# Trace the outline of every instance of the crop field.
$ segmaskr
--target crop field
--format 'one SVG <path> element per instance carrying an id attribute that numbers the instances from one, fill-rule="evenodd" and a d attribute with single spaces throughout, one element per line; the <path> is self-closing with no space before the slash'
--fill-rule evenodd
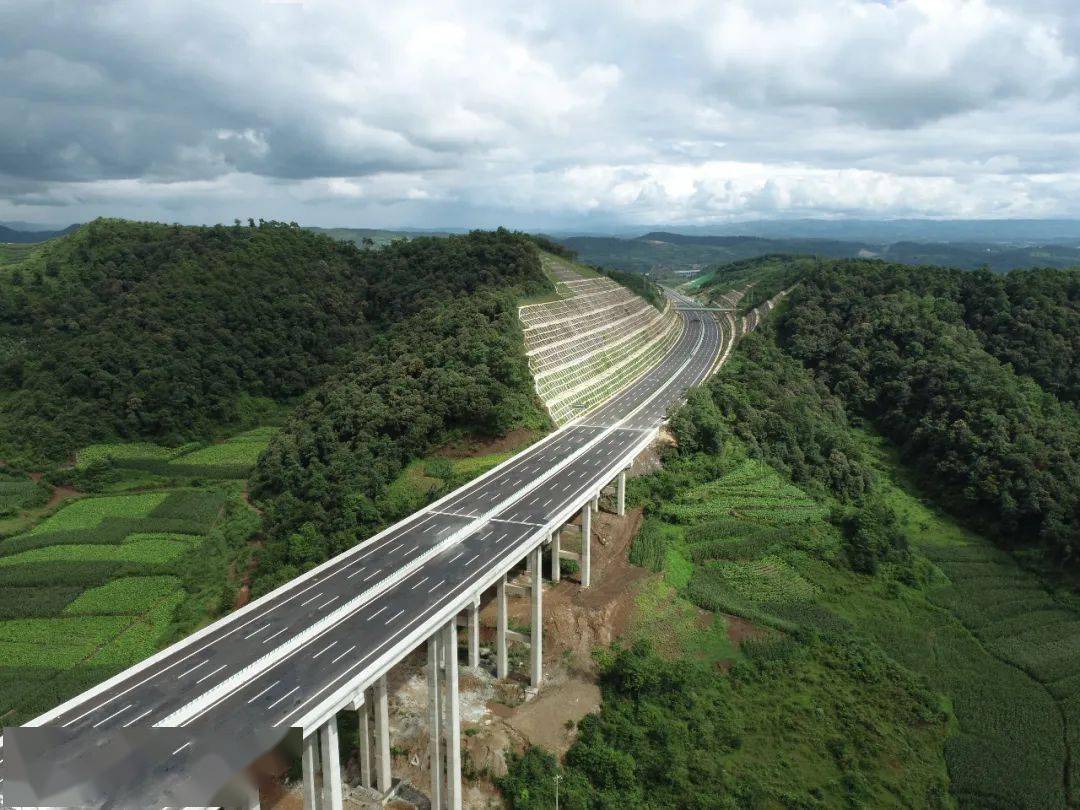
<path id="1" fill-rule="evenodd" d="M 210 444 L 195 442 L 172 448 L 146 442 L 122 442 L 93 444 L 79 450 L 76 455 L 76 468 L 85 469 L 98 462 L 107 462 L 116 468 L 127 471 L 124 484 L 160 485 L 184 478 L 241 479 L 246 477 L 279 428 L 275 427 L 260 427 L 238 434 L 220 442 Z M 126 480 L 138 472 L 142 474 L 142 480 L 131 482 Z"/>
<path id="2" fill-rule="evenodd" d="M 178 465 L 190 465 L 209 466 L 228 465 L 252 467 L 257 461 L 259 456 L 266 448 L 277 431 L 277 428 L 260 428 L 237 435 L 222 443 L 212 444 L 197 450 L 172 457 L 170 463 Z"/>
<path id="3" fill-rule="evenodd" d="M 170 633 L 178 609 L 190 596 L 184 577 L 201 563 L 199 551 L 226 516 L 228 503 L 238 490 L 232 484 L 221 488 L 184 488 L 132 494 L 89 497 L 69 503 L 26 533 L 0 541 L 0 719 L 7 723 L 25 720 L 108 675 L 153 653 Z"/>
<path id="4" fill-rule="evenodd" d="M 915 496 L 893 457 L 880 456 L 885 499 L 898 514 L 923 567 L 922 582 L 913 587 L 853 573 L 835 562 L 842 544 L 839 532 L 826 521 L 827 510 L 763 463 L 752 459 L 724 462 L 719 472 L 683 469 L 679 460 L 667 465 L 673 480 L 690 482 L 663 491 L 634 539 L 630 560 L 664 574 L 664 579 L 639 598 L 638 627 L 665 650 L 665 630 L 680 614 L 672 605 L 693 605 L 783 633 L 812 628 L 830 638 L 862 633 L 898 662 L 925 679 L 935 692 L 948 696 L 955 727 L 942 749 L 952 793 L 961 808 L 1067 808 L 1065 785 L 1072 785 L 1074 805 L 1080 786 L 1080 613 L 1004 553 Z M 737 650 L 729 655 L 740 661 L 744 654 Z"/>
<path id="5" fill-rule="evenodd" d="M 663 502 L 643 524 L 631 547 L 630 562 L 665 573 L 665 578 L 696 605 L 707 610 L 738 615 L 780 630 L 792 630 L 800 626 L 834 627 L 843 622 L 817 603 L 818 589 L 800 573 L 806 555 L 799 548 L 832 548 L 838 541 L 834 531 L 823 520 L 827 510 L 763 462 L 749 458 L 733 462 L 716 479 L 682 489 L 674 499 Z"/>
<path id="6" fill-rule="evenodd" d="M 686 490 L 661 512 L 664 519 L 677 524 L 696 524 L 726 518 L 742 519 L 747 522 L 777 527 L 811 522 L 822 518 L 827 511 L 793 484 L 784 480 L 771 468 L 757 460 L 745 459 L 721 478 Z"/>
<path id="7" fill-rule="evenodd" d="M 150 492 L 138 494 L 92 498 L 77 501 L 67 506 L 35 527 L 30 533 L 35 534 L 80 530 L 96 528 L 104 521 L 111 518 L 141 518 L 147 516 L 167 498 L 167 492 Z"/>
<path id="8" fill-rule="evenodd" d="M 177 448 L 169 448 L 146 442 L 130 442 L 128 443 L 103 443 L 90 445 L 78 451 L 76 455 L 76 466 L 82 468 L 99 461 L 111 461 L 121 464 L 125 461 L 136 460 L 160 460 L 167 461 L 198 445 L 190 445 Z"/>
<path id="9" fill-rule="evenodd" d="M 43 503 L 48 497 L 48 489 L 42 490 L 42 486 L 35 482 L 28 479 L 22 480 L 6 480 L 0 479 L 0 516 L 11 515 L 26 507 Z"/>
<path id="10" fill-rule="evenodd" d="M 160 577 L 143 576 L 119 578 L 99 587 L 86 590 L 63 609 L 64 614 L 78 615 L 143 614 L 180 589 L 180 580 L 175 577 Z"/>
<path id="11" fill-rule="evenodd" d="M 880 446 L 877 450 L 882 470 L 888 475 L 890 506 L 904 518 L 913 547 L 936 567 L 927 585 L 901 599 L 875 600 L 857 620 L 887 651 L 951 697 L 959 731 L 945 746 L 952 789 L 962 807 L 1066 808 L 1065 784 L 1070 786 L 1075 805 L 1080 785 L 1076 740 L 1080 737 L 1075 713 L 1068 711 L 1069 702 L 1080 696 L 1080 615 L 1005 553 L 936 509 L 911 486 L 893 454 Z"/>
<path id="12" fill-rule="evenodd" d="M 86 562 L 118 562 L 148 565 L 163 565 L 174 561 L 198 545 L 199 537 L 192 535 L 157 533 L 137 533 L 128 535 L 123 544 L 118 545 L 108 544 L 66 545 L 48 546 L 29 550 L 0 558 L 0 567 L 15 566 L 23 564 L 70 560 L 74 558 Z"/>
<path id="13" fill-rule="evenodd" d="M 733 774 L 758 769 L 775 794 L 777 806 L 846 806 L 834 792 L 855 769 L 837 759 L 839 745 L 853 745 L 872 780 L 859 783 L 860 799 L 847 801 L 847 806 L 928 806 L 927 793 L 943 794 L 947 778 L 944 763 L 945 720 L 929 708 L 935 701 L 911 675 L 870 644 L 853 640 L 853 622 L 828 602 L 834 588 L 849 592 L 858 584 L 854 575 L 824 561 L 835 557 L 840 544 L 839 532 L 824 519 L 827 509 L 760 460 L 736 459 L 712 468 L 693 467 L 694 461 L 668 463 L 667 472 L 681 485 L 663 487 L 632 543 L 630 562 L 664 573 L 662 579 L 650 580 L 638 593 L 632 634 L 649 639 L 664 655 L 687 655 L 730 668 L 735 704 L 748 720 L 740 748 L 723 766 Z M 925 715 L 915 722 L 896 708 L 910 700 Z M 873 742 L 863 749 L 856 740 L 871 727 Z M 881 756 L 892 765 L 868 765 Z"/>

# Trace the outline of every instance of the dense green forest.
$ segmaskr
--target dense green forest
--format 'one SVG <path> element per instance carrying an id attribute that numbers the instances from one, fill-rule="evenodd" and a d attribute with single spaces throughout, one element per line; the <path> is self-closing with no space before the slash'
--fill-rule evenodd
<path id="1" fill-rule="evenodd" d="M 491 263 L 457 277 L 461 260 L 474 260 L 500 240 L 514 240 L 522 252 L 530 250 L 523 236 L 427 238 L 370 251 L 286 224 L 266 222 L 199 228 L 98 219 L 67 238 L 50 242 L 29 259 L 5 269 L 0 286 L 0 456 L 30 463 L 57 462 L 88 442 L 118 439 L 145 439 L 173 444 L 252 424 L 277 404 L 288 404 L 341 369 L 392 324 L 453 295 L 521 283 L 520 268 L 505 269 Z M 463 246 L 486 239 L 492 244 L 465 256 Z M 545 283 L 538 277 L 523 281 L 526 287 Z"/>
<path id="2" fill-rule="evenodd" d="M 810 367 L 853 411 L 867 417 L 900 447 L 902 455 L 955 513 L 1013 546 L 1037 545 L 1074 567 L 1080 555 L 1080 418 L 1070 401 L 1080 354 L 1080 311 L 1077 307 L 1077 272 L 1023 271 L 1001 277 L 857 261 L 818 264 L 805 273 L 780 324 L 782 342 L 791 355 Z"/>
<path id="3" fill-rule="evenodd" d="M 250 226 L 199 228 L 98 219 L 67 238 L 53 242 L 30 264 L 6 269 L 0 282 L 0 448 L 3 458 L 56 462 L 91 441 L 140 438 L 173 444 L 249 424 L 274 402 L 288 402 L 328 377 L 370 332 L 368 313 L 384 293 L 371 287 L 360 250 L 288 225 L 268 222 Z"/>
<path id="4" fill-rule="evenodd" d="M 382 252 L 389 260 L 370 267 L 369 290 L 378 292 L 368 311 L 370 324 L 379 324 L 378 336 L 353 357 L 346 368 L 319 387 L 301 403 L 258 464 L 253 480 L 253 493 L 266 507 L 267 546 L 260 560 L 256 592 L 267 591 L 404 514 L 405 508 L 388 495 L 388 487 L 409 460 L 420 456 L 455 430 L 497 435 L 518 424 L 545 428 L 549 422 L 533 391 L 516 310 L 517 297 L 551 290 L 534 246 L 528 239 L 503 232 L 396 243 Z"/>

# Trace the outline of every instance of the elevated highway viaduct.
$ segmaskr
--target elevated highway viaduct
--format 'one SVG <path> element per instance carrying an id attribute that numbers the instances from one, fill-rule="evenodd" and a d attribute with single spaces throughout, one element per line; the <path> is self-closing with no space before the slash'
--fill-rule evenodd
<path id="1" fill-rule="evenodd" d="M 655 366 L 608 400 L 482 476 L 399 523 L 33 721 L 17 746 L 4 745 L 4 792 L 9 804 L 32 806 L 258 806 L 234 776 L 290 733 L 301 736 L 305 806 L 341 808 L 343 794 L 336 718 L 341 711 L 359 711 L 364 783 L 386 796 L 393 790 L 386 673 L 416 649 L 424 646 L 428 659 L 432 807 L 459 808 L 462 802 L 458 692 L 458 619 L 466 617 L 468 665 L 479 665 L 479 607 L 481 596 L 492 590 L 497 604 L 497 676 L 508 676 L 507 647 L 513 639 L 528 642 L 532 688 L 543 684 L 543 555 L 550 554 L 552 577 L 559 577 L 559 558 L 577 558 L 581 587 L 591 583 L 591 518 L 602 489 L 614 482 L 619 515 L 625 508 L 625 470 L 655 437 L 669 409 L 706 378 L 729 351 L 736 335 L 733 327 L 681 296 L 675 298 L 685 325 L 677 341 Z M 527 560 L 532 625 L 525 639 L 507 627 L 508 573 Z M 42 747 L 32 791 L 17 775 L 34 745 Z M 570 552 L 560 544 L 564 527 L 580 515 L 579 552 Z"/>

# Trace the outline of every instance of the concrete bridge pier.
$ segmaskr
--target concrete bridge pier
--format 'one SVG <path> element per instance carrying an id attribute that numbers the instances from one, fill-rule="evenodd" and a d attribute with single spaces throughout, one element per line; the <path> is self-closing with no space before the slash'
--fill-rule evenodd
<path id="1" fill-rule="evenodd" d="M 440 810 L 444 807 L 443 796 L 443 786 L 442 735 L 441 681 L 440 652 L 442 630 L 440 629 L 427 640 L 427 667 L 429 742 L 431 785 L 431 810 Z"/>
<path id="2" fill-rule="evenodd" d="M 343 787 L 342 782 L 337 718 L 334 714 L 319 730 L 321 746 L 323 801 L 325 810 L 343 810 Z"/>
<path id="3" fill-rule="evenodd" d="M 590 587 L 591 577 L 591 504 L 586 503 L 581 512 L 581 543 L 580 566 L 580 581 L 582 587 Z"/>
<path id="4" fill-rule="evenodd" d="M 317 782 L 317 774 L 320 770 L 318 739 L 318 733 L 313 733 L 303 738 L 302 749 L 302 785 L 303 801 L 305 810 L 318 810 L 320 802 L 319 789 Z"/>
<path id="5" fill-rule="evenodd" d="M 374 689 L 375 697 L 374 701 L 376 758 L 376 787 L 383 796 L 388 796 L 393 789 L 391 769 L 391 759 L 389 729 L 389 715 L 387 678 L 385 674 L 376 681 Z"/>
<path id="6" fill-rule="evenodd" d="M 371 789 L 374 785 L 373 778 L 373 763 L 372 726 L 370 714 L 371 701 L 369 695 L 369 690 L 363 690 L 351 706 L 358 714 L 359 755 L 361 767 L 361 786 Z"/>
<path id="7" fill-rule="evenodd" d="M 446 758 L 445 806 L 450 810 L 462 810 L 461 757 L 461 742 L 457 648 L 457 630 L 455 621 L 449 621 L 443 629 L 444 636 L 442 643 L 445 653 L 445 678 L 444 691 L 440 698 L 443 708 L 444 735 Z"/>
<path id="8" fill-rule="evenodd" d="M 626 471 L 627 470 L 623 470 L 618 473 L 616 485 L 617 491 L 617 516 L 625 516 Z"/>
<path id="9" fill-rule="evenodd" d="M 496 588 L 497 616 L 496 643 L 496 676 L 501 680 L 506 678 L 508 674 L 507 634 L 508 628 L 507 597 L 507 579 L 505 573 L 498 579 Z"/>
<path id="10" fill-rule="evenodd" d="M 550 545 L 550 553 L 551 579 L 553 583 L 560 583 L 561 567 L 560 547 L 561 545 L 561 529 L 557 529 L 551 534 Z"/>
<path id="11" fill-rule="evenodd" d="M 478 669 L 480 665 L 480 598 L 478 594 L 468 609 L 468 663 L 471 668 Z"/>
<path id="12" fill-rule="evenodd" d="M 531 609 L 530 662 L 530 680 L 533 688 L 538 688 L 543 680 L 542 665 L 542 597 L 543 591 L 542 568 L 542 547 L 538 546 L 529 553 L 532 561 L 531 569 L 532 573 L 530 595 Z"/>

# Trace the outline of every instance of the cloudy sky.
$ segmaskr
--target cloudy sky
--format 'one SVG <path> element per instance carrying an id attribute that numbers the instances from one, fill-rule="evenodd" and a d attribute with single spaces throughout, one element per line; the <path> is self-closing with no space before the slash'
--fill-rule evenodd
<path id="1" fill-rule="evenodd" d="M 803 217 L 1080 217 L 1080 7 L 1075 0 L 760 0 L 464 1 L 276 0 L 0 0 L 0 219 L 60 224 L 105 215 L 196 223 L 258 216 L 328 226 L 492 226 L 594 230 L 661 224 L 701 225 L 734 219 Z"/>

